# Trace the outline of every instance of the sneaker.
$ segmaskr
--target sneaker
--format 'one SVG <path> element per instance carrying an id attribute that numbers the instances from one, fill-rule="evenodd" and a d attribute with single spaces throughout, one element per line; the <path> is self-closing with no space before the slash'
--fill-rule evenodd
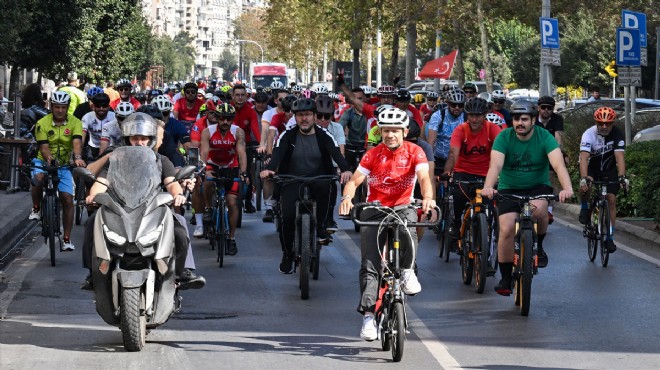
<path id="1" fill-rule="evenodd" d="M 37 220 L 37 221 L 41 219 L 40 211 L 39 209 L 33 208 L 28 218 L 30 220 Z"/>
<path id="2" fill-rule="evenodd" d="M 512 292 L 511 285 L 511 277 L 507 278 L 509 279 L 502 278 L 499 282 L 494 288 L 495 291 L 499 294 L 503 296 L 510 296 Z"/>
<path id="3" fill-rule="evenodd" d="M 75 246 L 69 241 L 68 240 L 64 240 L 63 245 L 61 251 L 71 251 L 75 250 Z"/>
<path id="4" fill-rule="evenodd" d="M 291 274 L 293 271 L 293 264 L 294 260 L 292 255 L 284 253 L 279 267 L 279 271 L 284 274 Z"/>
<path id="5" fill-rule="evenodd" d="M 579 222 L 584 225 L 585 225 L 588 223 L 589 219 L 589 213 L 588 209 L 581 209 L 580 211 L 579 218 Z"/>
<path id="6" fill-rule="evenodd" d="M 334 219 L 331 219 L 327 221 L 325 227 L 326 232 L 330 234 L 334 233 L 338 231 L 338 226 Z"/>
<path id="7" fill-rule="evenodd" d="M 329 244 L 330 240 L 330 236 L 326 230 L 324 229 L 319 229 L 317 233 L 317 242 L 322 245 L 326 245 Z"/>
<path id="8" fill-rule="evenodd" d="M 204 229 L 203 225 L 196 225 L 194 230 L 193 235 L 195 237 L 200 238 L 204 236 Z"/>
<path id="9" fill-rule="evenodd" d="M 373 315 L 365 315 L 363 318 L 363 322 L 360 333 L 360 339 L 367 341 L 372 341 L 376 340 L 378 335 L 377 330 L 376 323 Z"/>
<path id="10" fill-rule="evenodd" d="M 201 289 L 205 284 L 205 278 L 201 276 L 197 276 L 193 271 L 189 269 L 185 269 L 183 273 L 178 277 L 177 281 L 179 285 L 178 289 L 182 290 L 195 289 Z"/>
<path id="11" fill-rule="evenodd" d="M 541 268 L 545 268 L 548 264 L 548 257 L 546 253 L 542 247 L 539 247 L 538 250 L 538 267 Z"/>
<path id="12" fill-rule="evenodd" d="M 257 212 L 255 207 L 252 203 L 251 201 L 247 201 L 246 200 L 244 210 L 245 208 L 245 213 L 250 214 Z"/>
<path id="13" fill-rule="evenodd" d="M 548 224 L 552 224 L 554 222 L 554 218 L 552 212 L 548 212 Z"/>
<path id="14" fill-rule="evenodd" d="M 413 295 L 418 294 L 421 290 L 421 285 L 418 280 L 413 270 L 414 269 L 404 269 L 401 277 L 402 289 L 403 293 L 409 295 Z"/>
<path id="15" fill-rule="evenodd" d="M 210 223 L 212 219 L 212 209 L 210 208 L 206 208 L 204 211 L 203 218 L 203 222 L 206 223 Z"/>
<path id="16" fill-rule="evenodd" d="M 90 272 L 81 286 L 80 289 L 82 290 L 93 291 L 93 282 L 91 273 Z"/>
<path id="17" fill-rule="evenodd" d="M 609 253 L 612 253 L 616 251 L 617 249 L 616 244 L 615 246 L 614 240 L 610 239 L 608 240 L 606 240 L 606 247 Z"/>
<path id="18" fill-rule="evenodd" d="M 269 223 L 273 222 L 274 214 L 272 209 L 267 209 L 265 212 L 263 217 L 262 220 L 265 223 Z"/>
<path id="19" fill-rule="evenodd" d="M 227 255 L 232 256 L 236 255 L 237 253 L 237 247 L 235 239 L 227 239 L 226 252 Z"/>

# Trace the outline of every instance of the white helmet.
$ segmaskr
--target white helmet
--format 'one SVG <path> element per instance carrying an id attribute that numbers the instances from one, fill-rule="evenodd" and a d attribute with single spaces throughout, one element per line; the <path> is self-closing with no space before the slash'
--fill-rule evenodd
<path id="1" fill-rule="evenodd" d="M 51 103 L 54 104 L 63 105 L 67 105 L 71 102 L 70 101 L 71 98 L 69 93 L 65 91 L 56 91 L 52 93 L 51 98 Z"/>
<path id="2" fill-rule="evenodd" d="M 284 89 L 284 85 L 281 81 L 277 80 L 275 81 L 273 81 L 270 86 L 272 88 L 270 89 L 275 89 L 279 90 Z"/>
<path id="3" fill-rule="evenodd" d="M 486 92 L 483 92 L 479 94 L 478 97 L 483 99 L 487 101 L 485 102 L 492 103 L 492 95 L 490 93 Z"/>
<path id="4" fill-rule="evenodd" d="M 314 88 L 314 92 L 315 92 L 318 94 L 326 94 L 329 92 L 328 88 L 324 85 L 318 85 Z"/>
<path id="5" fill-rule="evenodd" d="M 294 85 L 291 90 L 293 91 L 291 92 L 301 92 L 305 89 L 300 85 Z"/>
<path id="6" fill-rule="evenodd" d="M 487 113 L 485 117 L 486 121 L 488 121 L 498 125 L 498 126 L 502 126 L 507 124 L 506 123 L 502 117 L 498 114 L 494 113 Z"/>
<path id="7" fill-rule="evenodd" d="M 492 98 L 495 99 L 506 99 L 506 95 L 504 91 L 502 90 L 494 90 L 492 93 Z"/>
<path id="8" fill-rule="evenodd" d="M 131 114 L 135 112 L 134 106 L 129 102 L 123 102 L 123 101 L 119 103 L 115 109 L 115 115 L 121 117 L 125 118 Z"/>
<path id="9" fill-rule="evenodd" d="M 156 107 L 162 112 L 171 112 L 173 108 L 173 105 L 170 99 L 167 95 L 159 95 L 161 96 L 157 96 L 152 102 L 152 105 Z"/>
<path id="10" fill-rule="evenodd" d="M 387 127 L 408 129 L 409 125 L 409 118 L 406 112 L 400 109 L 395 107 L 391 107 L 383 110 L 378 116 L 378 126 L 381 128 Z"/>

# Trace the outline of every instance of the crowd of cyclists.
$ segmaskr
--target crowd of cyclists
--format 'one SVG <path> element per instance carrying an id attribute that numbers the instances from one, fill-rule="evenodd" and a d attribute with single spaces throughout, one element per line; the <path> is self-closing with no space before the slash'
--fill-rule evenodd
<path id="1" fill-rule="evenodd" d="M 563 119 L 554 112 L 555 99 L 545 95 L 536 101 L 518 100 L 505 109 L 507 98 L 505 91 L 480 92 L 474 84 L 444 88 L 440 91 L 411 96 L 410 91 L 390 85 L 351 88 L 345 85 L 342 70 L 335 75 L 340 92 L 330 92 L 323 85 L 313 91 L 296 84 L 285 86 L 277 80 L 269 86 L 251 86 L 210 81 L 178 83 L 138 92 L 129 80 L 121 79 L 104 87 L 92 85 L 80 91 L 75 73 L 69 75 L 67 84 L 50 93 L 47 102 L 36 83 L 26 87 L 23 94 L 24 122 L 33 130 L 38 146 L 34 164 L 55 163 L 85 166 L 102 177 L 114 147 L 125 145 L 147 145 L 166 159 L 162 171 L 165 179 L 187 164 L 200 166 L 201 177 L 182 186 L 192 188 L 192 216 L 187 220 L 179 216 L 175 236 L 179 256 L 184 256 L 176 271 L 182 289 L 204 287 L 205 279 L 195 273 L 187 227 L 194 224 L 193 237 L 204 238 L 204 223 L 210 221 L 213 177 L 219 174 L 236 180 L 226 185 L 229 228 L 227 255 L 239 253 L 236 237 L 240 204 L 245 213 L 256 213 L 252 184 L 259 179 L 263 182 L 263 223 L 273 222 L 278 204 L 292 205 L 300 196 L 300 185 L 276 186 L 271 177 L 277 174 L 304 176 L 337 175 L 340 183 L 315 184 L 312 193 L 316 201 L 317 237 L 320 244 L 328 244 L 338 229 L 335 216 L 350 214 L 357 187 L 366 182 L 368 189 L 367 201 L 400 208 L 401 216 L 415 222 L 420 217 L 440 218 L 435 210 L 449 181 L 483 179 L 482 194 L 491 199 L 498 192 L 505 194 L 532 195 L 553 193 L 553 178 L 558 179 L 560 202 L 573 197 L 573 188 L 566 167 L 567 159 L 562 148 Z M 584 133 L 580 147 L 580 223 L 587 223 L 590 217 L 587 206 L 591 182 L 603 178 L 618 179 L 620 184 L 607 186 L 611 217 L 615 221 L 617 191 L 630 185 L 625 175 L 624 140 L 613 110 L 604 106 L 594 113 L 594 125 Z M 364 227 L 361 232 L 360 301 L 357 310 L 364 316 L 360 336 L 369 341 L 378 338 L 374 318 L 381 259 L 372 246 L 379 237 L 377 227 Z M 494 291 L 502 295 L 511 295 L 512 283 L 514 223 L 520 208 L 516 202 L 498 201 L 499 219 L 498 256 L 501 278 Z M 75 182 L 70 169 L 61 168 L 58 187 L 63 213 L 63 251 L 72 251 L 73 199 Z M 283 252 L 278 271 L 287 275 L 293 272 L 295 208 L 281 206 L 279 238 Z M 401 243 L 404 294 L 417 295 L 422 289 L 413 269 L 415 250 L 424 230 L 409 230 L 409 237 Z M 546 200 L 534 200 L 534 216 L 538 222 L 538 267 L 546 267 L 550 258 L 542 243 L 552 219 L 552 209 Z M 462 212 L 470 190 L 454 187 L 454 219 L 449 230 L 453 238 L 458 238 Z M 36 169 L 32 171 L 32 219 L 40 219 L 43 171 Z M 92 227 L 86 225 L 82 244 L 85 268 L 89 268 L 93 242 Z M 252 159 L 258 152 L 266 157 L 261 179 L 253 178 Z M 180 198 L 181 185 L 166 189 L 173 195 L 178 212 L 185 199 Z M 610 253 L 616 250 L 613 227 L 607 245 Z M 406 207 L 417 199 L 421 205 L 419 213 Z M 90 205 L 97 190 L 94 184 L 86 200 Z M 89 276 L 82 289 L 93 288 Z M 365 214 L 370 220 L 379 215 Z"/>

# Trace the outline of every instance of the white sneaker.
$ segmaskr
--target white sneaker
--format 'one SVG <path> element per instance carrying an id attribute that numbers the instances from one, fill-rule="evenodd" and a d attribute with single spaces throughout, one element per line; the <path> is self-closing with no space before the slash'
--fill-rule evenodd
<path id="1" fill-rule="evenodd" d="M 409 295 L 413 295 L 418 294 L 421 290 L 421 286 L 413 270 L 414 269 L 404 269 L 403 271 L 401 280 L 403 293 Z"/>
<path id="2" fill-rule="evenodd" d="M 35 209 L 33 209 L 30 214 L 28 218 L 30 220 L 40 220 L 41 218 L 40 211 Z"/>
<path id="3" fill-rule="evenodd" d="M 64 242 L 62 247 L 62 251 L 71 251 L 75 250 L 75 246 L 69 241 L 70 242 Z"/>
<path id="4" fill-rule="evenodd" d="M 204 234 L 204 230 L 203 225 L 199 224 L 195 227 L 193 235 L 195 237 L 202 237 Z"/>
<path id="5" fill-rule="evenodd" d="M 363 322 L 362 327 L 360 333 L 360 338 L 366 341 L 373 341 L 377 339 L 377 329 L 375 321 L 374 316 L 370 315 L 365 315 L 363 318 Z"/>

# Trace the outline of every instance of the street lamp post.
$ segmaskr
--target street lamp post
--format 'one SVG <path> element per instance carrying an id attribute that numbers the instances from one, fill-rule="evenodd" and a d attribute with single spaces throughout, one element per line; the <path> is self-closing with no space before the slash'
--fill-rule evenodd
<path id="1" fill-rule="evenodd" d="M 264 51 L 261 45 L 255 41 L 250 40 L 246 40 L 238 39 L 234 41 L 241 42 L 243 42 L 252 43 L 256 45 L 260 48 L 261 54 L 261 61 L 263 64 L 264 60 Z"/>

